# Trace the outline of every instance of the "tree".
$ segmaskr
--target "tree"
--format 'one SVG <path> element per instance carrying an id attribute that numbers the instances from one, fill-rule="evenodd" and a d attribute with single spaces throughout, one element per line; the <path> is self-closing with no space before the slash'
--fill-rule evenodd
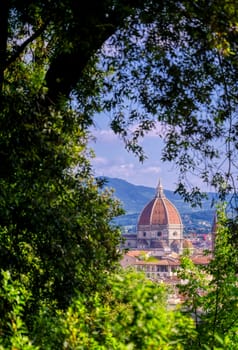
<path id="1" fill-rule="evenodd" d="M 88 310 L 84 308 L 85 317 L 80 317 L 82 304 L 76 303 L 68 313 L 65 323 L 68 328 L 68 341 L 76 342 L 70 344 L 72 348 L 76 348 L 78 344 L 82 341 L 83 332 L 76 337 L 72 337 L 73 332 L 69 322 L 73 313 L 79 316 L 74 327 L 78 329 L 86 330 L 89 335 L 88 344 L 85 348 L 89 349 L 93 348 L 110 349 L 163 349 L 167 350 L 172 349 L 181 349 L 186 348 L 187 341 L 195 336 L 193 320 L 189 317 L 184 316 L 177 310 L 168 310 L 166 303 L 166 290 L 163 285 L 157 284 L 147 279 L 143 274 L 141 275 L 132 271 L 124 271 L 126 272 L 110 276 L 110 282 L 111 288 L 106 299 L 107 303 L 102 303 L 100 297 L 96 296 L 92 302 L 94 306 L 93 312 L 88 315 Z M 88 301 L 80 300 L 88 305 Z"/>
<path id="2" fill-rule="evenodd" d="M 114 114 L 112 128 L 123 137 L 127 148 L 137 153 L 142 161 L 145 156 L 139 144 L 139 138 L 159 121 L 164 127 L 161 134 L 166 143 L 161 159 L 175 162 L 181 174 L 178 184 L 178 192 L 184 195 L 185 199 L 197 198 L 198 187 L 191 188 L 190 195 L 186 190 L 187 173 L 192 172 L 200 176 L 204 182 L 213 185 L 223 196 L 236 189 L 236 156 L 237 152 L 236 135 L 236 86 L 237 66 L 236 62 L 237 16 L 236 1 L 197 1 L 192 4 L 188 1 L 177 2 L 169 1 L 152 2 L 139 0 L 114 2 L 102 0 L 92 6 L 90 2 L 83 6 L 79 2 L 66 0 L 55 3 L 51 1 L 36 1 L 32 2 L 10 1 L 1 5 L 1 50 L 0 75 L 1 87 L 7 73 L 15 63 L 27 57 L 27 61 L 44 67 L 44 79 L 41 86 L 46 89 L 41 105 L 45 108 L 62 103 L 62 98 L 68 99 L 72 97 L 78 101 L 78 106 L 86 125 L 92 121 L 92 113 L 106 109 L 112 109 Z M 132 125 L 138 126 L 130 131 Z"/>
<path id="3" fill-rule="evenodd" d="M 76 290 L 83 290 L 87 293 L 103 285 L 105 274 L 117 266 L 119 255 L 120 231 L 110 223 L 112 218 L 122 212 L 118 202 L 112 199 L 109 191 L 100 192 L 99 187 L 93 178 L 89 161 L 90 154 L 86 146 L 88 136 L 83 127 L 84 121 L 80 121 L 80 115 L 66 105 L 59 109 L 47 109 L 41 104 L 44 94 L 42 83 L 44 79 L 44 66 L 33 63 L 20 61 L 7 70 L 2 95 L 0 118 L 1 122 L 0 139 L 1 148 L 0 193 L 0 264 L 2 269 L 11 271 L 12 278 L 20 279 L 33 295 L 32 301 L 27 304 L 31 314 L 42 300 L 47 299 L 57 303 L 63 308 L 67 307 Z"/>
<path id="4" fill-rule="evenodd" d="M 198 187 L 192 187 L 187 174 L 191 173 L 199 176 L 204 182 L 213 186 L 223 199 L 230 192 L 235 192 L 237 184 L 237 144 L 236 140 L 237 126 L 237 79 L 236 47 L 237 35 L 237 9 L 236 2 L 217 1 L 175 2 L 166 1 L 138 13 L 137 20 L 133 17 L 124 31 L 119 31 L 112 49 L 112 57 L 108 64 L 116 63 L 117 69 L 110 81 L 113 98 L 108 101 L 109 106 L 116 106 L 116 113 L 111 127 L 124 137 L 127 147 L 140 153 L 141 149 L 138 145 L 138 140 L 148 130 L 155 126 L 155 122 L 159 121 L 161 129 L 161 137 L 166 141 L 161 159 L 172 161 L 180 171 L 177 191 L 187 199 L 198 199 Z M 130 109 L 129 117 L 125 121 L 125 109 Z M 134 132 L 128 131 L 133 124 L 138 124 Z M 125 45 L 120 44 L 128 32 Z"/>
<path id="5" fill-rule="evenodd" d="M 193 315 L 196 324 L 197 338 L 191 342 L 191 349 L 199 349 L 205 347 L 212 349 L 237 349 L 237 341 L 238 313 L 237 302 L 238 298 L 237 277 L 237 252 L 233 240 L 234 232 L 229 225 L 230 219 L 226 216 L 224 207 L 218 211 L 218 222 L 216 236 L 214 255 L 208 266 L 195 266 L 188 257 L 183 257 L 181 265 L 182 269 L 179 273 L 179 277 L 185 282 L 178 286 L 180 291 L 185 297 L 184 312 Z"/>
<path id="6" fill-rule="evenodd" d="M 166 292 L 163 285 L 156 284 L 147 279 L 143 275 L 130 271 L 108 275 L 107 287 L 103 293 L 96 293 L 89 296 L 79 292 L 70 305 L 65 311 L 58 309 L 54 310 L 46 304 L 41 305 L 40 312 L 33 317 L 31 329 L 27 328 L 23 321 L 24 309 L 29 298 L 28 292 L 16 283 L 11 281 L 9 274 L 4 274 L 4 287 L 1 293 L 1 299 L 11 301 L 12 308 L 5 317 L 5 333 L 0 322 L 0 348 L 9 349 L 15 348 L 26 349 L 44 349 L 48 350 L 61 349 L 119 349 L 123 350 L 134 349 L 160 349 L 169 350 L 175 349 L 179 350 L 186 349 L 187 340 L 195 337 L 193 320 L 189 317 L 183 315 L 177 310 L 168 310 L 166 306 Z"/>
<path id="7" fill-rule="evenodd" d="M 120 213 L 117 203 L 113 204 L 109 195 L 100 193 L 93 180 L 86 147 L 89 126 L 93 121 L 93 113 L 108 109 L 115 112 L 111 127 L 124 138 L 127 147 L 144 159 L 138 141 L 139 137 L 155 126 L 157 119 L 166 127 L 163 136 L 167 144 L 162 158 L 174 161 L 181 171 L 180 184 L 177 191 L 189 198 L 184 186 L 185 175 L 189 170 L 196 171 L 202 165 L 200 173 L 204 181 L 213 184 L 222 195 L 236 188 L 236 164 L 234 160 L 237 150 L 237 123 L 235 117 L 237 105 L 237 65 L 236 61 L 237 9 L 235 1 L 162 1 L 158 2 L 137 0 L 125 1 L 100 0 L 95 4 L 90 1 L 82 4 L 74 0 L 51 1 L 9 1 L 0 3 L 0 179 L 1 267 L 11 270 L 13 278 L 21 279 L 32 291 L 36 304 L 43 298 L 55 300 L 63 307 L 67 307 L 76 288 L 88 291 L 94 286 L 100 287 L 106 272 L 114 268 L 118 258 L 119 231 L 108 223 L 113 216 Z M 228 165 L 227 171 L 214 171 L 214 162 L 220 158 L 215 142 L 227 145 L 223 155 Z M 128 99 L 142 107 L 142 112 L 133 107 L 126 119 L 125 112 Z M 134 123 L 137 127 L 132 134 L 128 131 Z M 198 192 L 196 188 L 191 193 L 196 198 Z"/>

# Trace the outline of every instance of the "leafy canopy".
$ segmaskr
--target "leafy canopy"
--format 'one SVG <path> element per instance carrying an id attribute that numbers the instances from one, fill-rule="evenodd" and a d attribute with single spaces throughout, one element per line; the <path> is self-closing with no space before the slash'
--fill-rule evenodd
<path id="1" fill-rule="evenodd" d="M 195 340 L 190 343 L 192 349 L 204 348 L 211 349 L 229 349 L 233 350 L 237 349 L 238 310 L 237 305 L 238 298 L 237 277 L 238 265 L 236 241 L 234 243 L 234 236 L 237 232 L 237 227 L 234 231 L 235 225 L 234 219 L 232 221 L 225 215 L 225 207 L 218 209 L 217 220 L 217 227 L 215 237 L 214 253 L 210 263 L 206 266 L 199 265 L 197 266 L 192 263 L 190 259 L 186 256 L 182 257 L 181 270 L 177 273 L 183 281 L 179 287 L 180 292 L 185 296 L 185 302 L 183 306 L 184 313 L 193 315 L 196 325 L 197 336 Z"/>
<path id="2" fill-rule="evenodd" d="M 79 292 L 68 308 L 64 311 L 52 307 L 46 303 L 42 304 L 38 314 L 35 314 L 32 320 L 31 329 L 27 328 L 23 320 L 23 314 L 30 297 L 26 290 L 17 283 L 12 281 L 9 274 L 4 273 L 4 283 L 1 292 L 1 299 L 11 303 L 12 307 L 5 316 L 4 321 L 0 323 L 1 334 L 0 339 L 0 349 L 27 349 L 31 350 L 42 349 L 50 350 L 65 349 L 99 349 L 103 350 L 110 349 L 120 350 L 139 349 L 145 350 L 149 349 L 180 350 L 185 349 L 189 339 L 194 339 L 196 334 L 193 321 L 190 317 L 182 315 L 179 311 L 167 310 L 166 305 L 166 294 L 165 289 L 162 285 L 154 284 L 143 276 L 131 271 L 108 275 L 107 287 L 103 293 L 96 293 L 89 296 Z"/>
<path id="3" fill-rule="evenodd" d="M 109 110 L 112 114 L 111 126 L 115 132 L 121 135 L 127 148 L 139 156 L 142 161 L 145 156 L 139 142 L 141 137 L 159 123 L 161 136 L 165 142 L 161 160 L 173 161 L 180 172 L 177 191 L 187 199 L 198 199 L 199 188 L 189 182 L 189 173 L 197 175 L 207 184 L 212 185 L 224 197 L 227 193 L 236 191 L 237 173 L 237 124 L 236 120 L 237 104 L 237 44 L 237 28 L 238 18 L 236 1 L 220 0 L 209 1 L 199 0 L 193 2 L 168 0 L 159 2 L 135 0 L 127 1 L 117 1 L 101 0 L 92 6 L 90 1 L 84 4 L 70 0 L 58 1 L 43 1 L 23 2 L 19 0 L 6 2 L 1 5 L 0 74 L 0 87 L 6 81 L 13 66 L 23 61 L 34 68 L 38 67 L 38 87 L 44 90 L 43 105 L 47 108 L 65 103 L 70 98 L 76 102 L 84 123 L 84 129 L 91 123 L 95 112 Z"/>
<path id="4" fill-rule="evenodd" d="M 0 265 L 5 270 L 10 270 L 12 278 L 21 282 L 33 295 L 25 314 L 29 325 L 30 313 L 40 308 L 42 300 L 50 300 L 65 311 L 78 291 L 89 294 L 94 288 L 99 291 L 104 289 L 107 274 L 116 268 L 119 256 L 120 231 L 110 224 L 112 218 L 122 212 L 119 205 L 111 199 L 110 193 L 100 192 L 98 184 L 94 181 L 87 148 L 88 130 L 96 112 L 111 111 L 113 116 L 111 126 L 115 132 L 121 135 L 128 149 L 134 151 L 142 161 L 144 156 L 139 143 L 140 137 L 160 123 L 161 135 L 166 144 L 161 159 L 173 161 L 180 171 L 178 182 L 178 192 L 184 195 L 185 199 L 198 198 L 198 187 L 190 188 L 190 195 L 186 189 L 187 174 L 191 172 L 199 175 L 205 183 L 213 185 L 222 196 L 236 191 L 237 173 L 237 44 L 237 1 L 177 1 L 167 0 L 157 2 L 136 0 L 122 1 L 99 0 L 95 3 L 70 0 L 54 1 L 35 1 L 8 0 L 0 4 L 0 250 Z M 7 310 L 8 304 L 2 303 L 2 311 Z"/>

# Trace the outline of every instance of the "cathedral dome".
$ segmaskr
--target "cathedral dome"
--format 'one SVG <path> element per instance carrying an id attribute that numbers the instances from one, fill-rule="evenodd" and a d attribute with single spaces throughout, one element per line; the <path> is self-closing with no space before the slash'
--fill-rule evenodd
<path id="1" fill-rule="evenodd" d="M 138 228 L 139 226 L 169 225 L 182 225 L 182 221 L 179 213 L 175 206 L 166 198 L 163 192 L 163 188 L 159 181 L 159 184 L 157 188 L 156 195 L 144 208 L 141 213 L 138 222 Z"/>

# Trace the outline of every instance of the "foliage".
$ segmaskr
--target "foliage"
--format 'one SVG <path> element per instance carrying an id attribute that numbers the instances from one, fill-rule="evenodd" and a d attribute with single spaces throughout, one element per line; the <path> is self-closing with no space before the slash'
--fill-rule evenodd
<path id="1" fill-rule="evenodd" d="M 16 281 L 12 282 L 10 273 L 2 271 L 2 277 L 3 277 L 1 286 L 0 291 L 1 302 L 0 303 L 1 312 L 0 331 L 0 349 L 3 350 L 21 349 L 28 350 L 36 350 L 39 348 L 33 345 L 31 340 L 29 338 L 27 328 L 23 320 L 23 316 L 25 307 L 30 298 L 29 291 L 26 290 L 22 284 Z"/>
<path id="2" fill-rule="evenodd" d="M 1 295 L 5 302 L 9 302 L 11 308 L 1 324 L 1 332 L 0 341 L 4 349 L 42 349 L 46 350 L 61 349 L 121 349 L 125 350 L 134 349 L 176 349 L 180 350 L 184 349 L 188 338 L 195 337 L 193 322 L 190 317 L 183 316 L 177 311 L 169 311 L 166 307 L 166 294 L 163 286 L 151 282 L 142 275 L 132 272 L 123 272 L 109 276 L 108 287 L 102 295 L 97 292 L 89 297 L 85 294 L 79 293 L 66 311 L 51 308 L 50 305 L 43 304 L 38 314 L 34 314 L 32 327 L 28 330 L 22 320 L 22 315 L 29 299 L 28 292 L 17 283 L 11 281 L 9 273 L 4 273 L 3 286 Z M 8 330 L 5 330 L 7 324 Z"/>
<path id="3" fill-rule="evenodd" d="M 30 293 L 31 297 L 25 307 L 23 318 L 28 327 L 32 325 L 32 319 L 44 303 L 63 310 L 67 309 L 77 291 L 87 295 L 105 288 L 107 274 L 117 268 L 121 235 L 119 229 L 111 224 L 113 217 L 122 213 L 119 203 L 112 199 L 111 192 L 100 190 L 100 184 L 94 180 L 90 162 L 91 155 L 87 148 L 88 136 L 87 129 L 91 122 L 92 112 L 99 109 L 97 102 L 98 89 L 89 78 L 95 76 L 95 81 L 100 81 L 100 75 L 94 68 L 96 61 L 93 56 L 104 40 L 115 28 L 104 22 L 107 2 L 101 1 L 93 9 L 83 3 L 84 13 L 78 9 L 74 1 L 67 0 L 58 2 L 32 1 L 8 1 L 0 4 L 0 160 L 0 264 L 2 269 L 10 272 L 13 282 L 18 283 Z M 81 92 L 77 105 L 71 101 L 72 91 L 81 79 Z"/>
<path id="4" fill-rule="evenodd" d="M 237 112 L 237 63 L 235 58 L 237 54 L 237 22 L 238 18 L 236 1 L 196 1 L 192 3 L 188 1 L 161 1 L 146 6 L 134 16 L 128 19 L 126 28 L 119 31 L 106 46 L 104 61 L 106 68 L 114 66 L 113 76 L 107 79 L 112 92 L 106 103 L 108 109 L 113 108 L 115 112 L 111 127 L 124 138 L 127 148 L 144 157 L 138 141 L 147 132 L 157 126 L 165 144 L 162 156 L 163 161 L 172 161 L 180 172 L 177 190 L 186 199 L 200 203 L 200 193 L 198 185 L 193 187 L 190 174 L 199 176 L 202 181 L 214 187 L 220 194 L 222 199 L 227 193 L 236 191 L 237 169 L 236 163 L 237 153 L 237 120 L 236 116 Z M 107 57 L 110 50 L 111 56 Z"/>
<path id="5" fill-rule="evenodd" d="M 184 257 L 181 264 L 182 269 L 178 275 L 184 280 L 184 284 L 179 286 L 180 291 L 185 295 L 186 299 L 184 306 L 185 313 L 190 313 L 194 316 L 196 323 L 196 329 L 198 333 L 198 338 L 192 345 L 192 349 L 197 349 L 199 344 L 199 349 L 203 347 L 207 349 L 237 349 L 238 310 L 237 305 L 238 298 L 237 275 L 237 252 L 232 239 L 234 232 L 231 231 L 229 224 L 230 219 L 224 214 L 224 208 L 218 212 L 218 221 L 216 234 L 214 255 L 211 261 L 207 267 L 199 267 L 194 265 L 189 258 Z"/>
<path id="6" fill-rule="evenodd" d="M 96 295 L 91 301 L 93 306 L 93 312 L 89 317 L 88 310 L 84 310 L 85 316 L 77 320 L 79 323 L 74 326 L 75 333 L 71 333 L 68 339 L 71 344 L 68 348 L 76 348 L 80 342 L 85 330 L 91 337 L 87 340 L 88 344 L 84 349 L 149 349 L 183 349 L 187 336 L 193 337 L 193 323 L 191 318 L 182 317 L 181 313 L 167 310 L 165 300 L 165 292 L 162 285 L 156 284 L 146 279 L 143 275 L 139 275 L 133 272 L 127 272 L 123 274 L 112 276 L 110 283 L 112 288 L 106 298 L 107 302 L 103 304 L 101 298 Z M 82 309 L 81 304 L 76 303 L 76 316 Z M 72 310 L 69 310 L 66 324 L 72 316 Z M 77 334 L 77 329 L 82 329 L 82 333 Z"/>
<path id="7" fill-rule="evenodd" d="M 224 197 L 227 193 L 236 191 L 237 124 L 236 120 L 237 106 L 237 44 L 237 29 L 238 17 L 236 0 L 196 1 L 177 1 L 169 0 L 157 2 L 136 0 L 122 1 L 99 0 L 95 5 L 76 3 L 72 0 L 52 1 L 17 1 L 1 4 L 0 75 L 1 92 L 10 77 L 21 86 L 22 80 L 17 79 L 18 65 L 25 61 L 39 87 L 45 91 L 44 101 L 40 102 L 47 108 L 53 106 L 58 108 L 69 99 L 73 98 L 81 115 L 85 129 L 93 121 L 93 113 L 107 110 L 112 112 L 111 126 L 116 133 L 120 134 L 127 148 L 139 156 L 142 161 L 145 156 L 139 142 L 140 138 L 159 123 L 160 135 L 165 142 L 162 160 L 172 161 L 180 171 L 177 190 L 186 199 L 200 203 L 200 192 L 198 186 L 194 186 L 189 182 L 188 172 L 198 176 L 206 183 L 212 186 Z M 14 66 L 16 75 L 11 75 Z"/>
<path id="8" fill-rule="evenodd" d="M 0 157 L 1 161 L 0 178 L 0 264 L 2 269 L 11 271 L 12 278 L 19 279 L 32 293 L 32 302 L 28 303 L 29 310 L 33 311 L 42 299 L 48 298 L 59 303 L 62 307 L 66 307 L 77 289 L 88 293 L 103 284 L 105 273 L 115 268 L 118 262 L 119 254 L 117 247 L 120 242 L 120 231 L 110 224 L 113 217 L 122 213 L 119 203 L 111 198 L 111 192 L 99 191 L 99 187 L 93 179 L 90 163 L 90 154 L 86 147 L 88 135 L 83 126 L 83 120 L 78 112 L 65 105 L 61 109 L 53 108 L 47 109 L 44 105 L 45 92 L 42 88 L 42 66 L 32 65 L 27 62 L 20 63 L 7 70 L 2 99 L 0 118 Z M 24 281 L 20 278 L 24 274 Z"/>
<path id="9" fill-rule="evenodd" d="M 93 121 L 94 112 L 113 111 L 112 129 L 124 139 L 127 148 L 143 159 L 144 155 L 138 141 L 159 122 L 165 143 L 162 160 L 174 161 L 181 174 L 177 189 L 187 200 L 194 199 L 199 202 L 199 188 L 195 186 L 188 194 L 185 187 L 187 172 L 197 173 L 205 183 L 212 184 L 223 198 L 228 192 L 236 190 L 237 172 L 237 49 L 237 26 L 238 18 L 236 1 L 144 1 L 138 0 L 120 1 L 100 0 L 95 3 L 87 2 L 41 0 L 27 1 L 1 1 L 0 9 L 0 264 L 4 271 L 9 271 L 12 281 L 9 285 L 7 275 L 2 276 L 2 331 L 8 331 L 9 337 L 1 339 L 3 347 L 34 348 L 27 333 L 34 334 L 37 323 L 48 326 L 54 323 L 52 339 L 42 327 L 42 347 L 46 348 L 51 341 L 67 347 L 82 348 L 80 341 L 86 342 L 86 348 L 104 347 L 105 343 L 114 348 L 182 347 L 187 341 L 187 332 L 193 334 L 192 322 L 175 313 L 168 313 L 156 303 L 157 294 L 162 295 L 159 287 L 141 280 L 140 288 L 133 285 L 131 278 L 122 280 L 125 288 L 115 279 L 111 286 L 107 277 L 117 266 L 119 257 L 120 231 L 110 223 L 113 217 L 121 213 L 120 205 L 94 181 L 87 148 L 88 128 Z M 224 232 L 223 252 L 219 247 L 209 271 L 213 283 L 206 286 L 203 300 L 195 295 L 196 289 L 204 286 L 198 270 L 191 281 L 188 293 L 194 293 L 192 307 L 203 306 L 202 322 L 197 324 L 199 336 L 206 346 L 220 346 L 220 338 L 230 349 L 236 342 L 236 299 L 237 287 L 234 272 L 238 267 L 228 227 Z M 101 299 L 107 289 L 112 302 L 117 314 L 108 302 L 104 305 Z M 84 329 L 80 334 L 75 334 L 75 326 Z M 204 325 L 209 325 L 211 332 L 205 332 Z"/>

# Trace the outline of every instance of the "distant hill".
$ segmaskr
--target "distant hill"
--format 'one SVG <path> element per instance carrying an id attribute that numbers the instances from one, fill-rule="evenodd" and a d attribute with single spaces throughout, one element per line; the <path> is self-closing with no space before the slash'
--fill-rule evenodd
<path id="1" fill-rule="evenodd" d="M 105 187 L 114 189 L 114 196 L 120 200 L 126 212 L 126 214 L 115 219 L 115 223 L 121 226 L 128 227 L 131 231 L 135 231 L 138 217 L 144 207 L 154 196 L 156 192 L 156 189 L 150 187 L 135 185 L 118 178 L 112 178 L 106 177 L 106 182 Z M 182 218 L 185 230 L 188 234 L 189 232 L 206 233 L 210 232 L 214 214 L 214 208 L 211 207 L 212 200 L 214 197 L 214 193 L 208 193 L 208 199 L 202 201 L 202 208 L 199 207 L 193 208 L 189 204 L 184 202 L 180 196 L 172 191 L 164 189 L 165 196 L 176 206 Z"/>

